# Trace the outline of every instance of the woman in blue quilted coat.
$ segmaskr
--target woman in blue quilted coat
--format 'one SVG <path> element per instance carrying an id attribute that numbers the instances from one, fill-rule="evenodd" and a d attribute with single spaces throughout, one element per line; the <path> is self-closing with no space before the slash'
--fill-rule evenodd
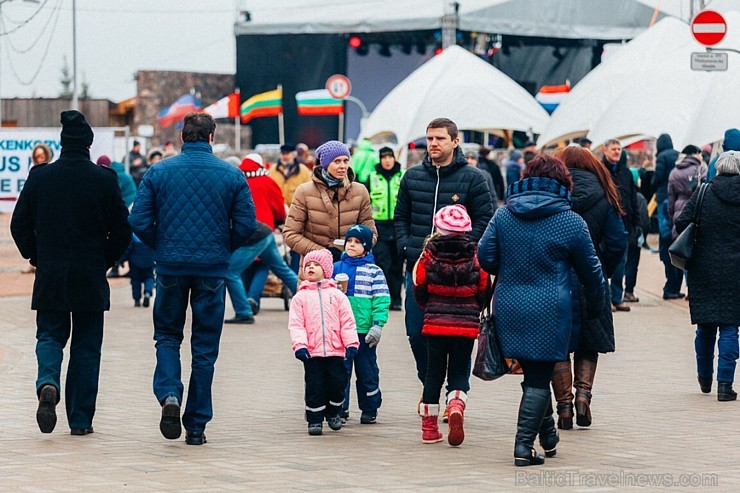
<path id="1" fill-rule="evenodd" d="M 522 179 L 509 187 L 506 206 L 497 210 L 479 244 L 478 253 L 481 268 L 496 276 L 493 305 L 498 336 L 504 356 L 518 359 L 524 372 L 523 393 L 519 408 L 514 457 L 516 466 L 544 464 L 544 457 L 536 452 L 533 446 L 537 434 L 547 457 L 554 457 L 559 439 L 552 414 L 550 383 L 555 363 L 567 359 L 573 319 L 570 279 L 573 268 L 585 290 L 587 311 L 591 318 L 599 316 L 605 298 L 602 268 L 596 253 L 585 221 L 571 209 L 572 178 L 562 160 L 548 156 L 536 156 L 525 169 Z"/>

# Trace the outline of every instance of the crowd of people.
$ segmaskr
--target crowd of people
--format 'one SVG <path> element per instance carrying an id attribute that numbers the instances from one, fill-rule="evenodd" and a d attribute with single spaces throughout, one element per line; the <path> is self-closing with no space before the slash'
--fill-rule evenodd
<path id="1" fill-rule="evenodd" d="M 462 153 L 457 125 L 446 117 L 433 120 L 426 127 L 426 154 L 420 164 L 404 169 L 389 146 L 374 152 L 369 142 L 361 142 L 354 154 L 342 141 L 327 141 L 315 150 L 315 161 L 306 145 L 282 144 L 278 162 L 270 166 L 255 152 L 231 164 L 214 156 L 212 146 L 217 124 L 207 113 L 190 113 L 183 121 L 181 154 L 166 149 L 143 156 L 137 142 L 126 157 L 132 173 L 105 156 L 91 163 L 89 150 L 94 134 L 81 112 L 62 112 L 61 155 L 54 163 L 48 149 L 41 149 L 14 211 L 10 229 L 19 251 L 37 269 L 31 308 L 37 311 L 38 400 L 37 421 L 42 433 L 53 432 L 61 390 L 62 349 L 71 336 L 71 352 L 64 391 L 68 421 L 73 435 L 93 434 L 104 312 L 110 308 L 106 271 L 127 261 L 135 306 L 152 304 L 156 361 L 153 390 L 161 410 L 160 431 L 167 440 L 180 438 L 184 427 L 187 445 L 206 444 L 205 428 L 213 416 L 212 385 L 223 324 L 254 324 L 268 270 L 277 275 L 292 295 L 287 325 L 295 357 L 304 365 L 306 418 L 309 435 L 322 435 L 324 421 L 336 431 L 348 420 L 353 372 L 361 424 L 375 425 L 382 402 L 377 349 L 391 310 L 403 310 L 406 333 L 423 391 L 417 405 L 424 444 L 442 441 L 439 418 L 448 423 L 447 442 L 454 447 L 463 444 L 473 349 L 483 308 L 491 305 L 502 356 L 516 360 L 524 373 L 513 454 L 516 466 L 538 465 L 556 454 L 560 430 L 592 425 L 592 394 L 599 355 L 616 351 L 613 312 L 629 312 L 634 295 L 640 254 L 651 226 L 648 202 L 657 208 L 660 259 L 665 265 L 664 299 L 680 299 L 684 272 L 670 265 L 670 244 L 692 223 L 701 225 L 687 275 L 692 323 L 696 323 L 697 374 L 701 392 L 710 392 L 714 378 L 714 344 L 718 334 L 717 396 L 720 401 L 735 400 L 734 382 L 740 313 L 730 294 L 740 281 L 740 167 L 740 131 L 727 130 L 724 152 L 707 167 L 699 147 L 689 145 L 679 154 L 666 134 L 658 138 L 655 171 L 631 170 L 619 140 L 606 141 L 601 159 L 592 152 L 587 138 L 551 153 L 537 153 L 532 145 L 508 152 L 503 173 L 486 148 L 477 153 Z M 187 308 L 192 311 L 191 370 L 187 393 L 181 378 L 180 354 Z M 292 256 L 281 255 L 274 236 L 279 227 Z M 225 297 L 228 290 L 235 315 L 225 320 Z M 644 196 L 648 180 L 654 195 Z M 544 456 L 534 448 L 538 437 Z M 76 181 L 72 198 L 68 181 Z"/>

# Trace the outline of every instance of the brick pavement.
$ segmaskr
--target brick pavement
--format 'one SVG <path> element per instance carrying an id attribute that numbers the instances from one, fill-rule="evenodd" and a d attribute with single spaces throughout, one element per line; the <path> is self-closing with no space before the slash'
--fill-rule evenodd
<path id="1" fill-rule="evenodd" d="M 302 367 L 292 356 L 281 299 L 266 299 L 255 326 L 225 327 L 215 381 L 215 417 L 206 430 L 209 443 L 198 448 L 163 439 L 158 431 L 159 409 L 150 389 L 154 359 L 150 309 L 133 308 L 128 287 L 122 280 L 112 288 L 112 311 L 107 314 L 98 410 L 94 424 L 96 433 L 85 437 L 69 436 L 62 400 L 56 432 L 43 436 L 36 427 L 34 320 L 27 295 L 0 297 L 2 337 L 0 341 L 0 421 L 3 425 L 0 451 L 0 491 L 56 492 L 97 491 L 306 491 L 320 489 L 338 491 L 514 491 L 527 484 L 545 491 L 622 491 L 638 481 L 660 481 L 661 486 L 642 487 L 641 491 L 669 491 L 669 477 L 640 475 L 673 475 L 671 479 L 714 480 L 718 486 L 697 488 L 702 491 L 737 491 L 740 487 L 740 470 L 736 431 L 740 403 L 717 403 L 715 395 L 700 394 L 695 378 L 692 328 L 689 324 L 685 302 L 664 302 L 660 298 L 660 267 L 656 255 L 645 252 L 637 293 L 643 301 L 630 312 L 616 314 L 618 352 L 603 357 L 597 373 L 593 404 L 593 427 L 562 432 L 557 456 L 539 467 L 514 468 L 512 458 L 516 413 L 520 395 L 519 377 L 508 376 L 492 383 L 473 379 L 466 421 L 466 441 L 456 450 L 444 444 L 424 445 L 420 442 L 420 421 L 413 411 L 420 392 L 399 312 L 394 312 L 379 348 L 383 402 L 377 425 L 360 425 L 354 404 L 350 422 L 338 433 L 327 429 L 322 437 L 308 437 L 302 415 Z M 7 270 L 0 272 L 0 284 L 4 284 Z"/>

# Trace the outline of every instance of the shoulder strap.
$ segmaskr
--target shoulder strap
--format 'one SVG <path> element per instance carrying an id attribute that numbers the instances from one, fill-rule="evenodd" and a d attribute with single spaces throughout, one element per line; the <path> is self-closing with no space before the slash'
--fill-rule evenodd
<path id="1" fill-rule="evenodd" d="M 702 183 L 699 188 L 698 193 L 697 200 L 694 213 L 693 221 L 698 227 L 703 203 L 707 188 L 709 187 L 709 183 Z"/>

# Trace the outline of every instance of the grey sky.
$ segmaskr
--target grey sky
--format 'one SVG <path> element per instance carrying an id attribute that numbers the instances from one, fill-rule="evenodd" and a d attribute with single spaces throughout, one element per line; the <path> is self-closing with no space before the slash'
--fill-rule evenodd
<path id="1" fill-rule="evenodd" d="M 137 70 L 151 69 L 225 73 L 233 73 L 235 69 L 235 44 L 233 30 L 235 15 L 235 0 L 77 0 L 77 27 L 78 81 L 87 80 L 92 96 L 119 101 L 135 95 L 134 75 Z M 22 97 L 57 97 L 61 89 L 60 79 L 65 55 L 71 72 L 72 62 L 72 0 L 41 0 L 36 4 L 21 0 L 0 0 L 3 23 L 0 32 L 12 31 L 41 7 L 41 11 L 26 24 L 10 34 L 0 36 L 0 94 L 3 98 Z M 18 79 L 28 83 L 40 67 L 40 71 L 32 84 L 24 85 Z"/>

